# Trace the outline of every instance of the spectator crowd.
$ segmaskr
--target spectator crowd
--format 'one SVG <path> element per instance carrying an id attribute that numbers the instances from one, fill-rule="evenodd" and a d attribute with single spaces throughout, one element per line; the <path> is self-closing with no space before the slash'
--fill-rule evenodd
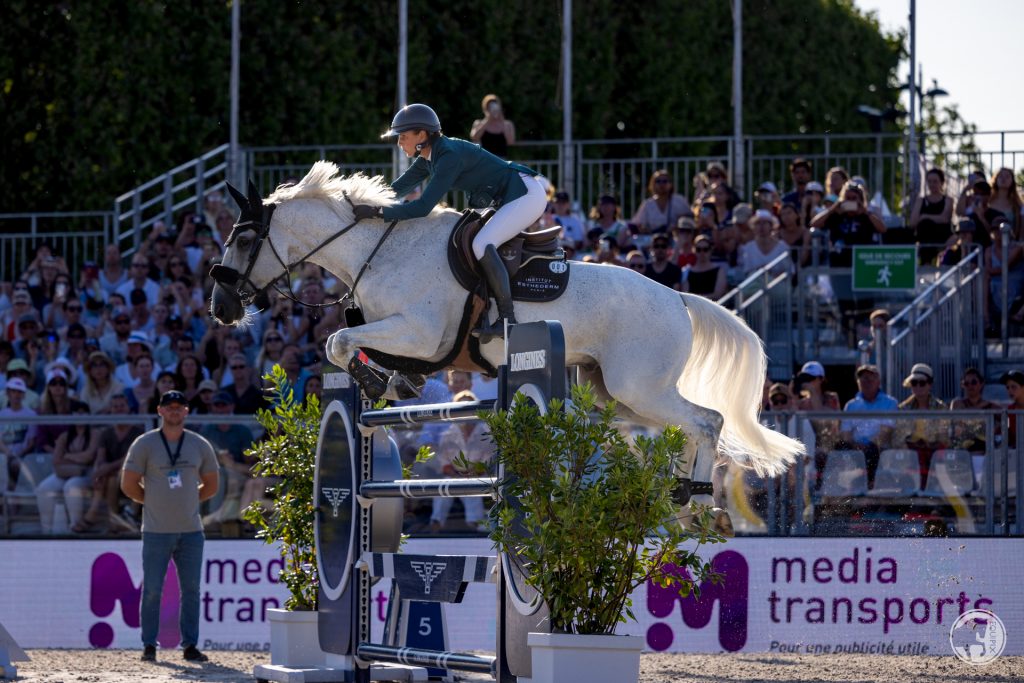
<path id="1" fill-rule="evenodd" d="M 327 335 L 343 325 L 337 307 L 309 308 L 273 294 L 272 306 L 240 327 L 214 325 L 207 312 L 212 284 L 208 271 L 218 260 L 236 217 L 218 192 L 208 194 L 203 212 L 181 214 L 173 226 L 157 223 L 128 259 L 114 243 L 73 270 L 51 244 L 40 244 L 24 272 L 0 284 L 0 481 L 4 490 L 16 489 L 26 455 L 50 453 L 54 471 L 34 484 L 43 531 L 55 530 L 54 503 L 62 496 L 72 530 L 134 529 L 137 512 L 120 500 L 116 476 L 127 449 L 141 427 L 138 420 L 105 426 L 74 423 L 76 415 L 154 415 L 159 396 L 173 388 L 186 394 L 192 415 L 251 415 L 268 404 L 263 375 L 279 363 L 298 399 L 319 394 Z M 562 245 L 572 259 L 630 268 L 667 287 L 716 299 L 748 275 L 770 264 L 774 274 L 794 274 L 811 263 L 849 268 L 853 246 L 880 243 L 889 229 L 864 180 L 837 166 L 817 174 L 810 159 L 796 158 L 790 165 L 791 186 L 783 191 L 772 182 L 762 182 L 750 198 L 738 197 L 725 166 L 715 161 L 693 179 L 692 200 L 666 169 L 653 172 L 647 185 L 647 197 L 628 220 L 614 194 L 601 195 L 585 217 L 576 209 L 568 192 L 552 190 L 540 227 L 562 226 Z M 991 295 L 990 308 L 1000 307 L 1005 267 L 1011 320 L 1024 323 L 1024 207 L 1012 169 L 1001 168 L 989 177 L 973 172 L 959 196 L 948 195 L 944 171 L 935 167 L 926 174 L 926 192 L 911 205 L 909 225 L 923 265 L 949 266 L 980 249 Z M 864 451 L 869 478 L 873 477 L 880 446 L 891 444 L 932 452 L 946 446 L 985 450 L 976 423 L 937 431 L 927 424 L 895 436 L 886 420 L 814 419 L 809 421 L 817 457 L 840 445 Z M 249 428 L 233 421 L 204 426 L 203 434 L 215 445 L 224 472 L 226 505 L 206 517 L 208 523 L 236 522 L 239 510 L 260 497 L 266 483 L 251 478 L 244 453 L 255 437 Z M 867 364 L 857 370 L 858 391 L 844 410 L 937 410 L 948 406 L 918 384 L 932 382 L 931 369 L 917 366 L 907 382 L 911 394 L 902 403 L 880 392 L 876 367 Z M 810 362 L 792 383 L 766 384 L 765 411 L 841 410 L 840 397 L 824 388 L 824 367 Z M 439 473 L 459 475 L 457 452 L 478 455 L 480 434 L 462 427 L 406 435 L 407 445 L 430 445 L 439 451 Z M 496 384 L 483 378 L 447 373 L 431 378 L 423 394 L 430 402 L 495 397 Z M 343 284 L 309 263 L 292 280 L 296 299 L 309 304 L 330 303 L 342 295 Z M 515 144 L 514 126 L 503 117 L 500 100 L 489 94 L 473 133 L 493 146 Z M 953 408 L 987 408 L 971 380 L 984 381 L 979 372 L 967 370 Z M 436 531 L 444 526 L 451 504 L 435 502 L 425 523 Z M 1020 372 L 1005 380 L 1012 406 L 1024 408 Z M 16 421 L 34 415 L 64 417 L 41 424 Z M 483 511 L 469 506 L 466 520 L 475 527 Z"/>

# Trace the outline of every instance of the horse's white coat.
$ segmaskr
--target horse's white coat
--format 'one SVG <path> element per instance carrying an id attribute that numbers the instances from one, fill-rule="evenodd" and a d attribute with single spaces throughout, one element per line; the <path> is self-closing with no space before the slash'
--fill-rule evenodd
<path id="1" fill-rule="evenodd" d="M 616 399 L 624 416 L 652 426 L 679 425 L 689 437 L 687 470 L 679 475 L 710 482 L 716 449 L 764 474 L 778 474 L 803 450 L 800 443 L 761 426 L 757 420 L 766 368 L 760 339 L 733 313 L 701 297 L 675 292 L 627 268 L 573 262 L 567 292 L 553 303 L 516 303 L 518 321 L 559 320 L 565 331 L 567 364 L 578 366 L 581 379 L 591 381 L 603 396 Z M 399 223 L 373 260 L 354 293 L 368 324 L 335 332 L 327 343 L 327 358 L 343 368 L 361 346 L 405 357 L 436 360 L 444 356 L 454 341 L 466 294 L 449 272 L 445 241 L 459 213 L 438 209 L 425 218 Z M 340 179 L 334 164 L 322 161 L 299 184 L 276 191 L 265 202 L 278 202 L 269 234 L 279 252 L 292 262 L 300 259 L 353 220 L 350 207 L 341 194 L 345 192 L 354 203 L 384 204 L 394 197 L 382 180 L 358 175 Z M 360 224 L 311 258 L 350 286 L 387 225 L 373 219 Z M 263 248 L 251 278 L 260 286 L 283 273 L 269 248 Z M 224 255 L 224 265 L 242 270 L 248 255 L 231 246 Z M 497 340 L 483 347 L 484 354 L 495 366 L 502 361 L 503 341 Z"/>

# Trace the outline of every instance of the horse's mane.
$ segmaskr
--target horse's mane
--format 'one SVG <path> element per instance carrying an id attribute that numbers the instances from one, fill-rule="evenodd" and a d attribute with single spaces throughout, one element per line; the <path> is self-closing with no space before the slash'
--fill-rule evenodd
<path id="1" fill-rule="evenodd" d="M 366 204 L 376 206 L 388 205 L 394 202 L 395 194 L 382 176 L 369 177 L 359 172 L 349 176 L 339 176 L 336 163 L 321 160 L 314 163 L 308 174 L 297 183 L 278 187 L 265 201 L 279 203 L 294 199 L 305 198 L 315 198 L 329 200 L 339 208 L 343 203 L 347 211 L 348 205 L 345 194 L 353 204 Z"/>

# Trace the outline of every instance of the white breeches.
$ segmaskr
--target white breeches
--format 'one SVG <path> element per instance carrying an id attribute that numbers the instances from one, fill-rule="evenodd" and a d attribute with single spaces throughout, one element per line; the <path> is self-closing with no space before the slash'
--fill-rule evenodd
<path id="1" fill-rule="evenodd" d="M 536 177 L 521 173 L 519 174 L 527 188 L 527 194 L 501 206 L 476 236 L 473 242 L 473 250 L 477 260 L 482 257 L 488 245 L 498 246 L 511 239 L 538 220 L 544 212 L 547 204 L 547 195 L 543 184 Z"/>

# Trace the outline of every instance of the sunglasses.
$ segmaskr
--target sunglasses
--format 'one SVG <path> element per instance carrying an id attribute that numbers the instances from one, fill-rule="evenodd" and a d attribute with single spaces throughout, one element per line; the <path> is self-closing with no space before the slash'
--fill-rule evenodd
<path id="1" fill-rule="evenodd" d="M 72 312 L 81 312 L 84 308 L 80 306 L 71 306 L 66 308 L 67 311 Z"/>
<path id="2" fill-rule="evenodd" d="M 927 386 L 931 383 L 927 380 L 911 380 L 910 385 L 914 387 L 922 387 Z"/>
<path id="3" fill-rule="evenodd" d="M 130 319 L 118 319 L 114 321 L 114 324 L 119 325 L 125 324 L 124 325 L 130 324 Z"/>
<path id="4" fill-rule="evenodd" d="M 52 380 L 48 385 L 48 386 L 55 387 L 66 387 L 67 383 L 63 380 Z"/>
<path id="5" fill-rule="evenodd" d="M 973 380 L 963 380 L 962 383 L 965 386 L 974 386 L 979 385 L 982 383 L 976 379 L 971 379 Z"/>
<path id="6" fill-rule="evenodd" d="M 780 395 L 776 395 L 770 399 L 772 405 L 783 405 L 789 403 L 789 398 L 785 396 Z"/>
<path id="7" fill-rule="evenodd" d="M 85 339 L 85 336 L 81 334 L 71 334 L 67 336 L 70 339 Z"/>
<path id="8" fill-rule="evenodd" d="M 284 340 L 280 337 L 267 337 L 266 342 L 281 342 Z"/>
<path id="9" fill-rule="evenodd" d="M 174 261 L 176 262 L 170 262 L 169 265 L 171 267 L 179 267 L 184 265 L 183 263 L 179 261 Z"/>
<path id="10" fill-rule="evenodd" d="M 90 364 L 91 369 L 92 368 L 108 368 L 107 364 L 101 361 L 97 361 Z"/>
<path id="11" fill-rule="evenodd" d="M 635 270 L 645 270 L 646 268 L 646 264 L 638 263 L 631 263 L 629 267 Z"/>
<path id="12" fill-rule="evenodd" d="M 247 365 L 231 365 L 229 369 L 233 370 L 240 369 L 238 370 L 246 369 Z"/>
<path id="13" fill-rule="evenodd" d="M 699 247 L 695 248 L 695 251 L 699 253 L 704 253 L 709 252 L 711 251 L 710 247 Z"/>
<path id="14" fill-rule="evenodd" d="M 672 182 L 672 180 L 667 178 L 659 178 L 655 180 L 655 184 L 667 184 Z"/>
<path id="15" fill-rule="evenodd" d="M 708 176 L 709 179 L 720 179 L 725 177 L 721 174 L 716 172 L 717 173 L 709 173 Z"/>
<path id="16" fill-rule="evenodd" d="M 669 248 L 667 244 L 654 244 L 656 245 L 652 245 L 652 249 L 655 250 L 666 250 Z"/>

